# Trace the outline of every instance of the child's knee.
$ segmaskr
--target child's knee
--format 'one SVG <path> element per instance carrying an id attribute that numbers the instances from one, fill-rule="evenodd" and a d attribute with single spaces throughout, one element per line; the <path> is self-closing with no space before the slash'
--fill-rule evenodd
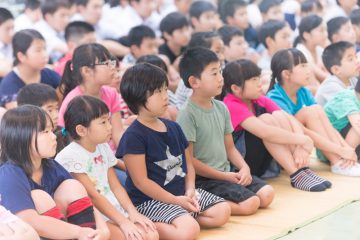
<path id="1" fill-rule="evenodd" d="M 200 227 L 198 223 L 192 216 L 188 215 L 184 215 L 177 218 L 173 221 L 173 223 L 178 231 L 178 234 L 176 238 L 178 240 L 183 240 L 196 239 L 200 232 Z"/>
<path id="2" fill-rule="evenodd" d="M 79 199 L 87 196 L 87 194 L 86 190 L 81 183 L 76 180 L 72 179 L 69 179 L 62 182 L 57 189 L 54 196 L 56 202 L 57 201 L 65 202 L 69 203 Z"/>
<path id="3" fill-rule="evenodd" d="M 260 206 L 260 198 L 257 196 L 253 196 L 242 202 L 241 201 L 241 206 L 242 204 L 244 210 L 243 214 L 245 215 L 249 215 L 253 214 L 257 211 Z"/>
<path id="4" fill-rule="evenodd" d="M 263 187 L 256 193 L 260 200 L 260 206 L 261 208 L 265 208 L 269 206 L 272 202 L 274 198 L 275 193 L 273 188 L 269 185 L 266 185 Z"/>
<path id="5" fill-rule="evenodd" d="M 214 216 L 214 221 L 216 222 L 213 224 L 217 227 L 219 227 L 225 224 L 229 219 L 231 215 L 231 209 L 230 205 L 226 202 L 221 202 L 223 203 L 219 203 L 213 206 L 213 208 L 216 208 L 216 216 Z"/>
<path id="6" fill-rule="evenodd" d="M 31 191 L 31 196 L 35 206 L 36 211 L 40 214 L 44 213 L 53 208 L 56 207 L 56 203 L 55 202 L 49 194 L 42 190 L 37 189 Z"/>

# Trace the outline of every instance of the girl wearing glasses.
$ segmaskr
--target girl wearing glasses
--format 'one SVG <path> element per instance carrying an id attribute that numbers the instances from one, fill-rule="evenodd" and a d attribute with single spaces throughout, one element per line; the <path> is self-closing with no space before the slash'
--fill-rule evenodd
<path id="1" fill-rule="evenodd" d="M 64 128 L 64 113 L 70 101 L 77 96 L 86 95 L 96 97 L 102 100 L 110 110 L 111 116 L 110 120 L 112 125 L 112 137 L 110 143 L 112 149 L 116 149 L 124 130 L 122 123 L 120 112 L 121 111 L 119 95 L 115 89 L 106 85 L 111 84 L 115 74 L 116 74 L 116 60 L 114 60 L 108 50 L 103 46 L 96 43 L 80 45 L 74 52 L 72 60 L 68 61 L 65 67 L 64 73 L 60 85 L 60 92 L 63 94 L 64 100 L 61 105 L 59 112 L 59 118 L 58 125 Z"/>

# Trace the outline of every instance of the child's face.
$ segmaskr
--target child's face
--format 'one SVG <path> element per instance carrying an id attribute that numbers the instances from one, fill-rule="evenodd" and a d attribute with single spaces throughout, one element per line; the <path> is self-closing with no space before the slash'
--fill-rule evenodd
<path id="1" fill-rule="evenodd" d="M 142 108 L 151 114 L 152 116 L 157 117 L 161 116 L 167 111 L 169 103 L 168 102 L 168 98 L 167 89 L 168 89 L 165 85 L 160 89 L 155 90 L 153 94 L 149 96 L 145 104 L 146 108 Z"/>
<path id="2" fill-rule="evenodd" d="M 46 49 L 46 45 L 44 41 L 39 39 L 34 39 L 27 51 L 26 50 L 26 54 L 18 53 L 18 56 L 21 63 L 31 67 L 31 68 L 35 69 L 40 70 L 44 68 L 48 62 L 49 58 Z"/>
<path id="3" fill-rule="evenodd" d="M 215 37 L 217 38 L 213 38 L 210 50 L 211 50 L 216 53 L 222 66 L 224 65 L 225 58 L 224 53 L 224 44 L 221 38 L 219 37 Z"/>
<path id="4" fill-rule="evenodd" d="M 115 75 L 117 72 L 116 66 L 116 62 L 117 61 L 108 59 L 108 60 L 101 62 L 96 63 L 95 69 L 93 69 L 93 73 L 94 73 L 92 76 L 95 81 L 100 85 L 110 85 L 115 77 Z"/>
<path id="5" fill-rule="evenodd" d="M 192 19 L 192 22 L 194 26 L 196 32 L 200 32 L 215 31 L 217 26 L 217 24 L 216 13 L 213 11 L 208 11 L 203 13 L 202 13 L 198 19 L 197 20 L 194 16 Z"/>
<path id="6" fill-rule="evenodd" d="M 262 84 L 261 86 L 260 76 L 259 76 L 246 80 L 243 88 L 241 92 L 241 98 L 252 100 L 258 99 L 259 97 L 263 95 Z"/>
<path id="7" fill-rule="evenodd" d="M 203 95 L 209 98 L 212 97 L 218 96 L 222 92 L 222 88 L 224 83 L 222 73 L 221 66 L 220 62 L 213 62 L 206 66 L 200 77 L 200 79 L 197 79 L 195 85 L 194 84 L 194 89 L 200 89 L 202 95 Z"/>
<path id="8" fill-rule="evenodd" d="M 354 44 L 356 43 L 356 34 L 352 25 L 350 21 L 348 21 L 348 22 L 341 26 L 337 34 L 336 33 L 333 37 L 334 42 L 345 41 L 347 41 Z"/>
<path id="9" fill-rule="evenodd" d="M 174 2 L 176 6 L 178 11 L 186 15 L 188 14 L 190 7 L 192 3 L 192 0 L 175 0 Z"/>
<path id="10" fill-rule="evenodd" d="M 247 29 L 249 26 L 248 15 L 247 8 L 245 7 L 240 7 L 236 9 L 236 10 L 233 17 L 229 17 L 228 19 L 228 23 L 233 26 L 235 26 L 243 30 Z"/>
<path id="11" fill-rule="evenodd" d="M 55 129 L 57 125 L 58 121 L 59 105 L 57 101 L 49 101 L 41 106 L 42 109 L 46 111 L 49 115 L 52 121 L 54 128 Z"/>
<path id="12" fill-rule="evenodd" d="M 177 45 L 183 47 L 187 46 L 191 38 L 191 35 L 192 31 L 190 27 L 191 26 L 184 26 L 184 27 L 180 29 L 176 29 L 169 37 L 168 41 L 172 41 Z"/>
<path id="13" fill-rule="evenodd" d="M 104 0 L 90 0 L 86 6 L 85 8 L 81 9 L 81 13 L 84 17 L 86 21 L 93 25 L 95 25 L 100 21 L 102 14 L 102 8 L 104 4 Z"/>
<path id="14" fill-rule="evenodd" d="M 137 59 L 143 56 L 148 55 L 154 55 L 158 54 L 158 44 L 155 38 L 144 38 L 140 46 L 139 47 L 135 45 L 130 47 L 135 58 Z"/>
<path id="15" fill-rule="evenodd" d="M 11 44 L 14 33 L 14 20 L 12 19 L 10 19 L 4 22 L 4 23 L 0 25 L 0 41 L 4 43 L 5 44 Z"/>
<path id="16" fill-rule="evenodd" d="M 31 149 L 31 157 L 33 160 L 36 159 L 49 158 L 53 157 L 56 153 L 56 148 L 57 144 L 56 140 L 56 136 L 53 132 L 53 127 L 49 119 L 46 126 L 45 130 L 38 133 L 37 138 L 37 143 L 35 140 L 35 133 L 32 138 Z M 38 150 L 36 150 L 36 149 L 36 144 L 38 148 Z"/>
<path id="17" fill-rule="evenodd" d="M 272 6 L 264 16 L 264 19 L 266 19 L 264 22 L 268 20 L 276 20 L 283 21 L 284 19 L 284 15 L 282 11 L 280 6 L 274 6 L 273 8 Z"/>
<path id="18" fill-rule="evenodd" d="M 354 24 L 353 26 L 354 32 L 355 30 L 356 39 L 356 43 L 359 44 L 360 42 L 360 24 L 358 25 Z"/>
<path id="19" fill-rule="evenodd" d="M 62 7 L 52 14 L 47 14 L 46 16 L 46 20 L 51 27 L 53 28 L 58 32 L 63 32 L 65 29 L 70 20 L 70 9 Z"/>
<path id="20" fill-rule="evenodd" d="M 157 7 L 157 2 L 154 0 L 140 0 L 138 1 L 131 1 L 133 7 L 136 11 L 142 18 L 146 18 L 150 17 L 153 12 Z"/>
<path id="21" fill-rule="evenodd" d="M 291 48 L 291 40 L 292 30 L 290 29 L 291 28 L 287 26 L 277 32 L 276 33 L 273 40 L 272 38 L 271 41 L 271 46 L 274 50 L 274 52 L 275 52 L 282 49 Z"/>
<path id="22" fill-rule="evenodd" d="M 296 65 L 290 72 L 290 80 L 291 82 L 300 86 L 306 86 L 310 84 L 311 76 L 312 74 L 310 66 L 309 67 L 308 63 L 303 63 Z"/>
<path id="23" fill-rule="evenodd" d="M 105 143 L 109 141 L 110 141 L 112 134 L 112 126 L 110 122 L 109 114 L 105 114 L 100 117 L 93 120 L 91 122 L 86 132 L 86 137 L 91 140 L 94 144 L 98 144 Z"/>
<path id="24" fill-rule="evenodd" d="M 350 48 L 345 50 L 343 57 L 341 60 L 341 62 L 340 66 L 336 66 L 338 67 L 338 73 L 339 77 L 343 77 L 344 79 L 348 79 L 352 77 L 356 77 L 359 76 L 360 70 L 360 63 L 358 58 L 357 57 L 355 48 Z"/>
<path id="25" fill-rule="evenodd" d="M 29 9 L 26 9 L 25 12 L 29 17 L 33 23 L 40 21 L 42 19 L 42 15 L 41 10 L 42 9 L 38 8 L 33 10 Z"/>
<path id="26" fill-rule="evenodd" d="M 322 23 L 316 28 L 311 31 L 309 35 L 310 36 L 307 40 L 307 41 L 311 41 L 314 44 L 318 46 L 322 46 L 324 47 L 326 45 L 327 41 L 328 34 L 327 33 L 327 28 L 325 24 L 326 23 Z"/>
<path id="27" fill-rule="evenodd" d="M 231 61 L 237 60 L 243 58 L 245 58 L 247 49 L 248 48 L 248 44 L 243 36 L 234 36 L 229 43 L 229 44 L 227 47 L 225 44 L 224 51 L 225 59 L 230 62 Z"/>

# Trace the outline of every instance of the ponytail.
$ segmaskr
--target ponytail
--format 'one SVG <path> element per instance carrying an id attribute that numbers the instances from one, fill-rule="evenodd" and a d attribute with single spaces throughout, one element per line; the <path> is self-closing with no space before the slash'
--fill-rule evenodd
<path id="1" fill-rule="evenodd" d="M 64 70 L 64 71 L 59 88 L 60 89 L 60 93 L 63 94 L 63 98 L 65 98 L 68 93 L 82 82 L 78 82 L 76 78 L 74 80 L 73 75 L 73 67 L 72 60 L 68 60 L 66 63 Z"/>

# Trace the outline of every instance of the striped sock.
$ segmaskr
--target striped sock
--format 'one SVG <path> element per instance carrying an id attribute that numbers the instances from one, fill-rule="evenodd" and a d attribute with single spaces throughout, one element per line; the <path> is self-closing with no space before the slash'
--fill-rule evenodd
<path id="1" fill-rule="evenodd" d="M 327 188 L 331 188 L 332 184 L 331 182 L 315 174 L 315 172 L 314 172 L 310 169 L 308 168 L 310 167 L 306 167 L 304 168 L 303 168 L 306 173 L 314 179 L 324 184 Z"/>
<path id="2" fill-rule="evenodd" d="M 317 192 L 326 190 L 326 186 L 320 182 L 314 179 L 306 173 L 304 169 L 300 169 L 291 175 L 290 176 L 291 180 L 291 184 L 293 187 L 301 190 L 313 192 Z"/>

